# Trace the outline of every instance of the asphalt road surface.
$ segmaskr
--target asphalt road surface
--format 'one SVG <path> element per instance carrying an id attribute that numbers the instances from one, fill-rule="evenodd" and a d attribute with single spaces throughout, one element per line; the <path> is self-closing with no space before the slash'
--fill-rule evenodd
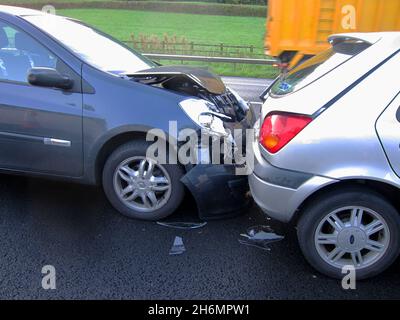
<path id="1" fill-rule="evenodd" d="M 84 186 L 2 175 L 0 181 L 0 299 L 24 298 L 57 299 L 253 299 L 330 299 L 371 298 L 384 299 L 400 297 L 400 261 L 379 277 L 368 281 L 358 282 L 356 290 L 344 291 L 339 281 L 329 279 L 315 272 L 305 261 L 300 252 L 293 227 L 267 220 L 257 208 L 253 207 L 239 217 L 222 221 L 214 221 L 199 229 L 191 230 L 178 230 L 160 226 L 155 223 L 130 220 L 119 215 L 108 203 L 101 189 Z M 238 240 L 247 228 L 258 225 L 269 225 L 278 233 L 285 236 L 284 240 L 269 245 L 269 251 L 240 244 Z M 268 81 L 236 78 L 226 78 L 226 82 L 244 96 L 256 102 L 257 96 Z M 170 217 L 169 221 L 197 221 L 194 201 L 188 197 L 177 213 Z M 42 267 L 50 264 L 56 269 L 56 290 L 46 290 L 42 288 Z M 182 255 L 170 256 L 169 252 L 176 236 L 182 237 L 186 250 Z"/>

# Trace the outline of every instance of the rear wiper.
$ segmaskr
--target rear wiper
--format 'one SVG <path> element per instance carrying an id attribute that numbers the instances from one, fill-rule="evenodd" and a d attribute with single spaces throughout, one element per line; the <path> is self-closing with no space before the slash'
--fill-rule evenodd
<path id="1" fill-rule="evenodd" d="M 282 76 L 281 76 L 277 78 L 260 94 L 259 98 L 264 102 L 266 101 L 267 97 L 268 94 L 277 81 L 279 81 L 283 80 Z"/>

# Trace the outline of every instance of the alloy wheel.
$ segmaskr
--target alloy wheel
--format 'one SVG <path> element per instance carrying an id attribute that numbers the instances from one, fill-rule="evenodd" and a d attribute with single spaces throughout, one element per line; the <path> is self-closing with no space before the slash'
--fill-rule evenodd
<path id="1" fill-rule="evenodd" d="M 115 191 L 120 200 L 127 206 L 139 212 L 152 212 L 163 207 L 168 201 L 171 195 L 171 180 L 167 171 L 154 160 L 143 157 L 131 157 L 120 163 L 115 170 L 113 182 Z"/>
<path id="2" fill-rule="evenodd" d="M 318 253 L 325 262 L 332 266 L 341 268 L 346 265 L 353 265 L 357 269 L 366 268 L 381 259 L 384 255 L 388 247 L 390 240 L 390 232 L 387 224 L 383 217 L 373 210 L 363 207 L 352 207 L 339 208 L 325 216 L 319 224 L 315 232 L 314 241 Z"/>

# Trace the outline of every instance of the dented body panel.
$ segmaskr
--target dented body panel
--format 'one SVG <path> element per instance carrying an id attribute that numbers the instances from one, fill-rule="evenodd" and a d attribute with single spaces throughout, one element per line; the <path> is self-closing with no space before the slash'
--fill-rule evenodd
<path id="1" fill-rule="evenodd" d="M 225 85 L 219 77 L 203 69 L 181 66 L 162 66 L 140 71 L 134 74 L 128 75 L 140 82 L 150 84 L 158 84 L 169 87 L 168 84 L 178 79 L 182 78 L 189 82 L 187 88 L 188 89 L 190 88 L 190 84 L 193 86 L 197 86 L 207 91 L 212 94 L 221 94 L 225 93 L 226 89 Z"/>

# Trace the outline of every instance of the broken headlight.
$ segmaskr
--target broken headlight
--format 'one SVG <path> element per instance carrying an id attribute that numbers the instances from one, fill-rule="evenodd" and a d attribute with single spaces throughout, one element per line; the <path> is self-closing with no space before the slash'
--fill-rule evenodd
<path id="1" fill-rule="evenodd" d="M 224 126 L 224 121 L 233 121 L 230 117 L 223 114 L 215 111 L 216 109 L 215 105 L 206 100 L 189 98 L 179 103 L 180 106 L 191 119 L 204 130 L 210 135 L 225 136 L 229 135 Z"/>

